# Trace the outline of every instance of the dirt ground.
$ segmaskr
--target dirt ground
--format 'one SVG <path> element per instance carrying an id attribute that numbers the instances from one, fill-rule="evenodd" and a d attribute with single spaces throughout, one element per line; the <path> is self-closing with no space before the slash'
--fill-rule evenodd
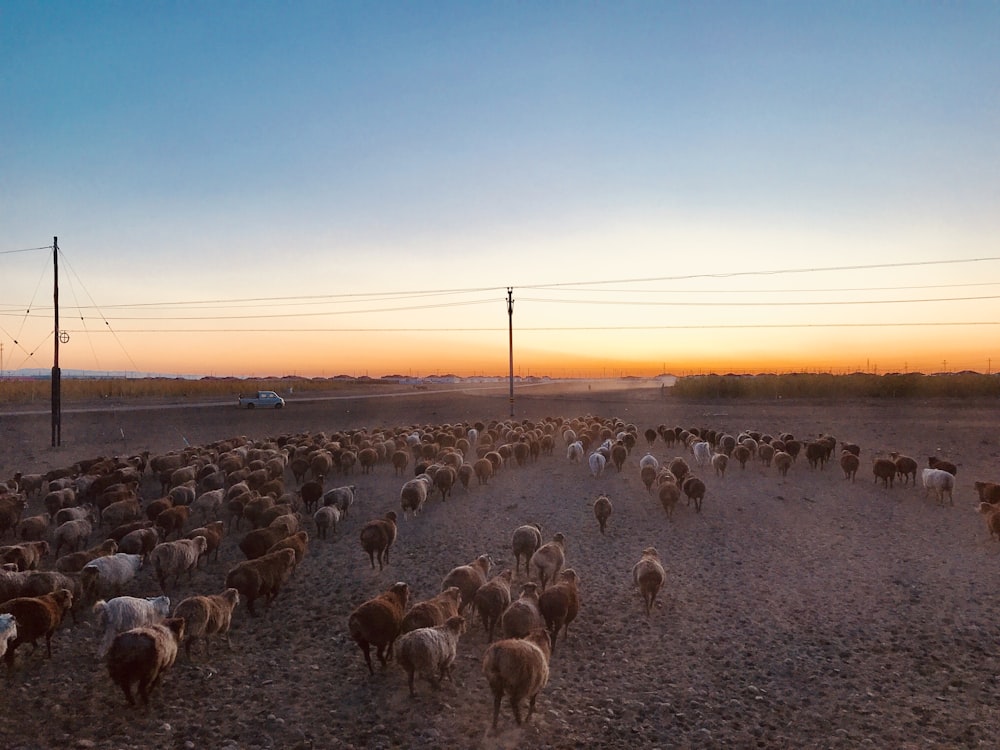
<path id="1" fill-rule="evenodd" d="M 701 514 L 681 502 L 671 522 L 640 482 L 638 460 L 648 451 L 661 460 L 686 453 L 657 440 L 650 450 L 641 439 L 619 474 L 612 466 L 596 480 L 584 465 L 568 462 L 562 444 L 535 463 L 505 468 L 485 487 L 458 488 L 446 503 L 435 496 L 419 517 L 402 521 L 387 569 L 373 572 L 357 538 L 362 523 L 399 507 L 400 478 L 384 463 L 371 474 L 331 478 L 326 485 L 355 484 L 360 498 L 332 540 L 311 539 L 308 556 L 270 609 L 253 619 L 241 604 L 232 628 L 233 652 L 219 641 L 190 660 L 181 655 L 145 709 L 128 708 L 99 659 L 91 615 L 75 625 L 68 619 L 53 640 L 53 658 L 23 646 L 14 673 L 0 676 L 0 746 L 7 748 L 901 748 L 993 748 L 1000 733 L 1000 599 L 994 579 L 1000 548 L 975 510 L 974 480 L 997 480 L 999 403 L 677 402 L 655 387 L 545 386 L 517 391 L 515 421 L 592 416 L 634 423 L 640 432 L 658 425 L 792 433 L 801 438 L 827 433 L 863 447 L 857 482 L 846 481 L 836 464 L 812 471 L 802 456 L 785 478 L 756 462 L 717 477 L 707 467 L 699 472 L 708 488 Z M 414 602 L 436 594 L 447 571 L 487 552 L 497 572 L 513 565 L 510 532 L 528 521 L 567 538 L 567 564 L 580 575 L 581 612 L 551 661 L 551 675 L 530 721 L 518 728 L 505 700 L 497 735 L 489 731 L 493 703 L 480 667 L 488 639 L 478 620 L 461 639 L 453 680 L 437 691 L 421 679 L 411 700 L 403 671 L 394 663 L 370 676 L 345 624 L 351 609 L 401 580 L 409 584 Z M 62 448 L 51 449 L 48 414 L 0 411 L 0 477 L 42 471 L 92 456 L 181 449 L 242 434 L 259 441 L 282 434 L 510 420 L 507 389 L 493 387 L 291 402 L 283 412 L 239 411 L 230 404 L 194 404 L 148 409 L 106 402 L 89 411 L 64 410 Z M 940 506 L 919 487 L 875 485 L 871 457 L 894 449 L 924 461 L 935 454 L 959 464 L 954 506 Z M 629 573 L 644 547 L 656 546 L 669 575 L 657 607 L 646 617 Z M 169 593 L 174 604 L 190 594 L 220 592 L 227 570 L 242 558 L 237 531 L 225 539 L 221 558 Z M 607 535 L 601 536 L 590 504 L 603 491 L 615 504 Z M 124 593 L 145 597 L 160 593 L 151 570 L 143 570 Z M 143 488 L 146 500 L 159 495 L 152 477 Z M 36 498 L 27 513 L 41 512 Z"/>

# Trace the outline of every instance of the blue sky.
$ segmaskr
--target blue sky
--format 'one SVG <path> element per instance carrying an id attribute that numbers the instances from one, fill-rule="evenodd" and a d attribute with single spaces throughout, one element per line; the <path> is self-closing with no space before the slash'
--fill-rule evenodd
<path id="1" fill-rule="evenodd" d="M 240 327 L 214 309 L 181 307 L 198 322 L 132 322 L 110 305 L 168 302 L 487 288 L 459 309 L 412 309 L 325 317 L 326 306 L 270 326 L 368 329 L 354 338 L 327 330 L 319 343 L 360 368 L 377 360 L 367 348 L 459 350 L 503 371 L 506 361 L 504 287 L 518 288 L 520 322 L 564 330 L 523 334 L 521 346 L 590 361 L 664 361 L 684 355 L 806 359 L 858 342 L 857 361 L 882 354 L 886 337 L 905 339 L 904 362 L 920 357 L 922 329 L 816 330 L 712 332 L 674 328 L 631 335 L 567 327 L 698 322 L 767 324 L 790 318 L 788 308 L 704 309 L 591 306 L 521 290 L 532 285 L 999 256 L 1000 144 L 1000 5 L 993 3 L 90 3 L 14 1 L 0 7 L 0 252 L 48 244 L 54 234 L 83 287 L 121 335 L 113 342 L 88 325 L 67 355 L 80 366 L 116 369 L 125 352 L 138 369 L 162 370 L 164 356 L 146 352 L 152 338 L 180 358 L 195 345 L 223 371 L 246 346 L 192 333 L 184 345 L 158 330 Z M 732 298 L 778 287 L 839 290 L 877 283 L 918 286 L 993 282 L 1000 274 L 997 262 L 776 277 L 652 284 L 663 300 Z M 794 309 L 797 321 L 993 320 L 996 301 L 926 306 Z M 26 307 L 37 284 L 36 258 L 0 255 L 11 310 Z M 273 367 L 308 371 L 314 364 L 287 365 L 317 341 L 285 334 Z M 975 290 L 872 291 L 873 298 L 993 295 L 995 286 Z M 954 339 L 995 338 L 995 327 L 947 332 Z M 268 311 L 302 312 L 273 304 L 240 308 L 245 317 Z M 629 284 L 607 300 L 633 301 L 642 285 Z M 0 317 L 7 334 L 37 321 Z M 969 357 L 984 361 L 989 347 L 966 342 Z M 401 322 L 433 332 L 389 334 Z M 446 330 L 460 326 L 499 329 L 488 334 Z"/>

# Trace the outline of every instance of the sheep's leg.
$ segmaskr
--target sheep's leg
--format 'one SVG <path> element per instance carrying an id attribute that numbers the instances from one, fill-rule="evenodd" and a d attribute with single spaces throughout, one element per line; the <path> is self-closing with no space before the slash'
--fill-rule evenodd
<path id="1" fill-rule="evenodd" d="M 414 684 L 415 670 L 411 669 L 408 669 L 408 678 L 409 694 L 411 698 L 415 696 Z"/>
<path id="2" fill-rule="evenodd" d="M 126 699 L 127 703 L 131 706 L 135 706 L 135 700 L 132 694 L 130 681 L 126 679 L 121 682 L 121 687 Z"/>
<path id="3" fill-rule="evenodd" d="M 538 694 L 536 693 L 531 696 L 529 702 L 529 707 L 527 717 L 529 720 L 533 714 L 535 710 L 536 699 Z"/>
<path id="4" fill-rule="evenodd" d="M 371 675 L 374 675 L 374 671 L 371 659 L 370 650 L 370 644 L 366 641 L 359 641 L 358 644 L 362 651 L 365 659 L 365 661 Z"/>
<path id="5" fill-rule="evenodd" d="M 492 723 L 492 727 L 494 731 L 497 729 L 498 718 L 503 694 L 502 688 L 493 687 L 494 701 L 494 707 Z"/>
<path id="6" fill-rule="evenodd" d="M 520 696 L 516 694 L 511 694 L 510 701 L 515 720 L 518 725 L 521 725 L 523 722 L 520 707 Z"/>

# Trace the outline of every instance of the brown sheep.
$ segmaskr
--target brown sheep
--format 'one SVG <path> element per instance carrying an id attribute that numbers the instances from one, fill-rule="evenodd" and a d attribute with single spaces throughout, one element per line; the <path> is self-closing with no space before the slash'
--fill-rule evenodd
<path id="1" fill-rule="evenodd" d="M 850 479 L 853 483 L 860 464 L 858 456 L 845 450 L 840 457 L 840 465 L 846 479 Z"/>
<path id="2" fill-rule="evenodd" d="M 282 585 L 287 579 L 291 572 L 295 557 L 295 552 L 289 548 L 254 559 L 240 562 L 228 571 L 225 581 L 226 588 L 235 588 L 246 601 L 248 610 L 252 616 L 256 616 L 254 603 L 258 597 L 265 597 L 265 606 L 269 608 L 273 600 L 278 594 Z"/>
<path id="3" fill-rule="evenodd" d="M 389 589 L 378 596 L 359 605 L 348 618 L 348 627 L 350 635 L 362 651 L 370 674 L 374 675 L 370 652 L 372 646 L 376 647 L 376 654 L 384 669 L 392 653 L 393 645 L 398 636 L 409 596 L 409 586 L 403 582 L 397 582 Z"/>
<path id="4" fill-rule="evenodd" d="M 881 479 L 886 488 L 892 488 L 896 472 L 896 465 L 891 459 L 881 458 L 875 458 L 873 461 L 873 473 L 875 477 L 875 484 Z"/>
<path id="5" fill-rule="evenodd" d="M 939 459 L 934 456 L 928 457 L 928 467 L 945 471 L 957 477 L 957 466 L 953 463 L 949 461 Z"/>
<path id="6" fill-rule="evenodd" d="M 0 548 L 0 565 L 13 562 L 19 571 L 33 570 L 37 568 L 41 560 L 50 551 L 48 542 L 41 540 Z"/>
<path id="7" fill-rule="evenodd" d="M 543 592 L 549 581 L 554 580 L 556 575 L 560 572 L 565 562 L 565 537 L 560 533 L 556 533 L 550 542 L 543 545 L 531 556 L 530 567 L 536 569 Z"/>
<path id="8" fill-rule="evenodd" d="M 480 586 L 473 598 L 473 604 L 481 619 L 484 627 L 487 631 L 489 642 L 493 641 L 496 626 L 504 612 L 511 602 L 511 593 L 510 588 L 514 572 L 507 569 Z"/>
<path id="9" fill-rule="evenodd" d="M 51 638 L 73 606 L 73 593 L 66 588 L 36 597 L 19 597 L 0 604 L 0 613 L 8 613 L 13 615 L 17 623 L 17 637 L 9 643 L 4 657 L 9 671 L 13 669 L 16 649 L 23 643 L 31 643 L 34 647 L 38 638 L 44 636 L 46 641 L 47 656 L 51 658 Z"/>
<path id="10" fill-rule="evenodd" d="M 435 627 L 443 624 L 451 617 L 459 614 L 459 606 L 461 599 L 461 590 L 456 586 L 450 586 L 433 598 L 416 603 L 405 615 L 400 626 L 400 632 L 405 633 L 422 627 Z"/>
<path id="11" fill-rule="evenodd" d="M 171 574 L 174 578 L 174 587 L 178 585 L 180 574 L 187 572 L 189 584 L 201 556 L 207 549 L 207 539 L 202 536 L 197 536 L 192 539 L 182 539 L 160 543 L 152 551 L 149 556 L 156 577 L 163 593 L 167 592 L 167 581 Z"/>
<path id="12" fill-rule="evenodd" d="M 686 461 L 680 457 L 675 457 L 668 465 L 668 469 L 674 476 L 678 482 L 683 481 L 683 478 L 691 471 Z"/>
<path id="13" fill-rule="evenodd" d="M 221 546 L 221 542 L 225 534 L 225 525 L 223 521 L 212 521 L 205 526 L 189 531 L 185 538 L 192 539 L 197 536 L 205 536 L 207 543 L 206 551 L 202 557 L 208 562 L 214 553 L 214 561 L 218 561 L 219 550 Z"/>
<path id="14" fill-rule="evenodd" d="M 521 638 L 526 636 L 534 629 L 538 627 L 544 627 L 544 620 L 539 609 L 539 593 L 537 584 L 533 582 L 526 582 L 522 586 L 519 598 L 512 601 L 503 613 L 500 620 L 501 628 L 505 638 Z"/>
<path id="15" fill-rule="evenodd" d="M 452 670 L 457 654 L 457 646 L 459 638 L 466 629 L 466 622 L 463 617 L 455 615 L 448 618 L 445 623 L 436 626 L 422 627 L 402 634 L 396 644 L 397 663 L 407 672 L 410 697 L 414 696 L 414 677 L 417 672 L 421 672 L 431 681 L 435 688 L 439 687 L 441 679 L 447 676 L 450 680 Z"/>
<path id="16" fill-rule="evenodd" d="M 288 536 L 286 528 L 281 526 L 256 528 L 246 534 L 239 544 L 240 549 L 248 560 L 257 559 L 266 554 L 275 544 Z"/>
<path id="17" fill-rule="evenodd" d="M 457 474 L 454 468 L 446 465 L 440 467 L 435 473 L 433 479 L 434 486 L 440 491 L 442 501 L 446 500 L 447 496 L 451 494 L 452 488 L 457 478 Z"/>
<path id="18" fill-rule="evenodd" d="M 699 478 L 692 475 L 687 475 L 680 486 L 688 499 L 688 504 L 693 499 L 695 503 L 695 509 L 697 513 L 701 513 L 702 504 L 706 488 L 704 482 Z"/>
<path id="19" fill-rule="evenodd" d="M 476 592 L 486 581 L 492 564 L 491 558 L 485 554 L 479 556 L 469 564 L 454 568 L 444 578 L 441 585 L 441 591 L 456 585 L 461 591 L 461 601 L 458 614 L 463 614 L 467 608 L 471 605 Z"/>
<path id="20" fill-rule="evenodd" d="M 915 486 L 918 466 L 916 460 L 909 456 L 901 455 L 894 451 L 890 456 L 896 467 L 897 474 L 904 482 L 904 484 L 908 483 L 912 476 L 912 482 Z"/>
<path id="21" fill-rule="evenodd" d="M 638 587 L 643 598 L 647 616 L 649 615 L 654 604 L 657 595 L 665 580 L 665 571 L 659 560 L 657 551 L 653 546 L 644 549 L 640 560 L 634 565 L 632 570 L 634 582 Z"/>
<path id="22" fill-rule="evenodd" d="M 600 532 L 605 535 L 606 524 L 612 513 L 612 504 L 610 500 L 607 496 L 602 494 L 595 500 L 593 508 L 595 516 L 599 524 Z M 655 476 L 655 469 L 653 471 Z"/>
<path id="23" fill-rule="evenodd" d="M 146 527 L 131 532 L 122 538 L 118 548 L 122 552 L 142 555 L 144 562 L 148 559 L 149 555 L 159 542 L 159 531 L 154 527 Z"/>
<path id="24" fill-rule="evenodd" d="M 550 641 L 548 633 L 542 628 L 537 628 L 524 639 L 507 639 L 491 644 L 484 653 L 483 670 L 494 698 L 492 729 L 496 730 L 502 697 L 507 694 L 517 725 L 522 723 L 520 704 L 525 697 L 529 700 L 528 719 L 533 714 L 538 693 L 547 685 L 549 675 Z"/>
<path id="25" fill-rule="evenodd" d="M 479 485 L 487 485 L 489 481 L 494 475 L 496 467 L 492 461 L 484 457 L 475 461 L 473 465 L 473 469 Z"/>
<path id="26" fill-rule="evenodd" d="M 397 530 L 396 523 L 397 517 L 394 511 L 389 511 L 383 518 L 371 520 L 365 524 L 360 533 L 360 539 L 363 550 L 369 555 L 372 569 L 374 570 L 377 556 L 380 571 L 389 563 L 389 551 L 396 538 Z"/>
<path id="27" fill-rule="evenodd" d="M 267 550 L 268 554 L 284 549 L 292 549 L 295 554 L 295 561 L 293 565 L 292 572 L 293 574 L 307 552 L 309 538 L 307 532 L 303 531 L 299 531 L 286 537 L 275 544 Z"/>
<path id="28" fill-rule="evenodd" d="M 680 498 L 680 488 L 675 484 L 671 482 L 666 482 L 660 485 L 658 492 L 659 499 L 668 519 L 672 519 L 674 509 Z"/>
<path id="29" fill-rule="evenodd" d="M 190 513 L 190 507 L 185 505 L 179 505 L 165 510 L 158 515 L 155 522 L 156 526 L 161 529 L 163 539 L 168 540 L 171 534 L 176 532 L 179 538 L 183 530 L 189 519 Z"/>
<path id="30" fill-rule="evenodd" d="M 25 541 L 40 541 L 44 539 L 48 532 L 50 525 L 51 516 L 47 513 L 22 519 L 17 526 L 17 535 L 20 540 Z"/>
<path id="31" fill-rule="evenodd" d="M 975 481 L 974 485 L 981 503 L 997 504 L 1000 503 L 1000 484 L 992 482 Z"/>
<path id="32" fill-rule="evenodd" d="M 573 569 L 565 569 L 560 574 L 558 582 L 543 592 L 539 598 L 539 610 L 544 620 L 551 637 L 552 647 L 552 652 L 554 655 L 558 634 L 564 627 L 568 638 L 568 627 L 578 614 L 579 608 L 579 578 Z"/>
<path id="33" fill-rule="evenodd" d="M 165 671 L 173 665 L 176 659 L 179 642 L 184 638 L 185 626 L 184 618 L 168 618 L 161 623 L 132 629 L 119 634 L 115 637 L 107 656 L 109 675 L 114 683 L 121 688 L 129 705 L 136 705 L 131 690 L 132 683 L 136 683 L 139 696 L 144 705 L 148 705 L 150 691 L 158 685 Z"/>
<path id="34" fill-rule="evenodd" d="M 541 533 L 543 528 L 538 524 L 530 524 L 518 527 L 513 533 L 511 543 L 516 562 L 515 572 L 519 572 L 521 559 L 524 558 L 525 566 L 527 573 L 530 558 L 541 545 L 542 541 Z"/>
<path id="35" fill-rule="evenodd" d="M 788 471 L 794 460 L 793 456 L 787 452 L 783 451 L 777 451 L 773 457 L 773 462 L 782 477 L 786 477 Z"/>
<path id="36" fill-rule="evenodd" d="M 180 602 L 175 609 L 174 616 L 183 618 L 186 624 L 185 650 L 189 659 L 193 642 L 200 637 L 204 641 L 206 654 L 208 653 L 209 635 L 221 634 L 225 636 L 227 647 L 232 650 L 229 632 L 233 613 L 239 602 L 239 591 L 234 588 L 227 588 L 220 594 L 188 597 Z"/>
<path id="37" fill-rule="evenodd" d="M 57 559 L 55 566 L 57 571 L 64 573 L 78 573 L 88 564 L 100 557 L 114 555 L 118 550 L 118 544 L 113 539 L 107 539 L 98 545 L 85 551 L 69 553 Z"/>

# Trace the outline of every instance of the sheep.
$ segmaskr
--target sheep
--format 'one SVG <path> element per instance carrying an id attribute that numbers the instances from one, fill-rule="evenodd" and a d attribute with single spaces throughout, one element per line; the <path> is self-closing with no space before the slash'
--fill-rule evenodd
<path id="1" fill-rule="evenodd" d="M 138 519 L 141 515 L 141 508 L 138 498 L 132 498 L 119 500 L 108 505 L 100 512 L 101 524 L 112 529 L 124 523 Z"/>
<path id="2" fill-rule="evenodd" d="M 51 517 L 47 512 L 42 514 L 28 517 L 21 520 L 17 527 L 17 537 L 23 541 L 40 541 L 44 539 L 50 527 Z"/>
<path id="3" fill-rule="evenodd" d="M 318 505 L 323 496 L 324 492 L 322 484 L 313 480 L 311 480 L 301 485 L 298 491 L 299 496 L 307 511 L 313 511 Z"/>
<path id="4" fill-rule="evenodd" d="M 179 642 L 184 638 L 185 624 L 184 618 L 170 618 L 160 623 L 132 629 L 118 635 L 112 643 L 107 655 L 108 673 L 113 682 L 121 688 L 129 705 L 134 706 L 135 702 L 131 690 L 132 683 L 137 683 L 138 696 L 144 705 L 148 705 L 150 691 L 158 685 L 165 671 L 173 665 L 176 659 Z"/>
<path id="5" fill-rule="evenodd" d="M 841 468 L 844 473 L 844 478 L 849 479 L 854 483 L 856 474 L 860 464 L 858 456 L 853 453 L 844 450 L 841 455 L 839 460 Z"/>
<path id="6" fill-rule="evenodd" d="M 978 509 L 980 513 L 984 516 L 984 520 L 989 531 L 991 539 L 995 536 L 1000 541 L 1000 510 L 997 506 L 987 502 L 980 502 Z"/>
<path id="7" fill-rule="evenodd" d="M 138 627 L 159 623 L 169 615 L 170 599 L 166 596 L 151 598 L 140 598 L 129 596 L 119 596 L 106 601 L 98 600 L 91 609 L 96 615 L 96 626 L 102 633 L 98 650 L 98 657 L 104 659 L 114 639 L 120 633 Z"/>
<path id="8" fill-rule="evenodd" d="M 955 476 L 949 472 L 942 469 L 928 468 L 922 469 L 922 480 L 925 491 L 932 488 L 936 494 L 938 504 L 943 505 L 945 493 L 947 494 L 950 504 L 954 505 L 952 492 L 954 487 L 955 480 Z"/>
<path id="9" fill-rule="evenodd" d="M 168 541 L 170 534 L 175 532 L 180 536 L 189 519 L 191 510 L 190 506 L 180 505 L 168 509 L 158 514 L 155 520 L 155 525 L 161 529 L 163 539 Z"/>
<path id="10" fill-rule="evenodd" d="M 389 551 L 396 538 L 397 530 L 396 524 L 397 516 L 390 510 L 383 518 L 371 520 L 365 524 L 360 533 L 360 539 L 363 550 L 369 555 L 372 569 L 374 570 L 376 557 L 378 561 L 380 572 L 389 561 Z"/>
<path id="11" fill-rule="evenodd" d="M 39 541 L 27 542 L 21 544 L 0 548 L 0 564 L 11 563 L 15 564 L 20 571 L 33 570 L 37 568 L 39 563 L 49 550 L 49 543 L 43 540 Z"/>
<path id="12" fill-rule="evenodd" d="M 657 473 L 659 469 L 659 462 L 654 456 L 647 452 L 639 461 L 639 466 L 640 470 L 647 467 L 651 467 Z"/>
<path id="13" fill-rule="evenodd" d="M 676 484 L 669 482 L 662 483 L 658 490 L 658 497 L 668 519 L 672 519 L 674 510 L 680 498 L 680 489 Z"/>
<path id="14" fill-rule="evenodd" d="M 554 655 L 558 634 L 562 628 L 566 628 L 566 637 L 568 637 L 568 627 L 578 614 L 579 608 L 579 580 L 575 571 L 570 568 L 563 570 L 560 574 L 558 582 L 543 592 L 538 600 L 538 607 L 551 636 L 552 651 Z"/>
<path id="15" fill-rule="evenodd" d="M 203 492 L 191 505 L 191 511 L 200 513 L 203 522 L 207 522 L 211 516 L 212 519 L 218 518 L 222 508 L 225 492 L 223 488 Z"/>
<path id="16" fill-rule="evenodd" d="M 957 475 L 957 466 L 952 462 L 939 459 L 934 456 L 928 457 L 928 467 L 945 471 L 955 476 Z"/>
<path id="17" fill-rule="evenodd" d="M 405 615 L 401 623 L 400 632 L 405 633 L 422 627 L 433 627 L 444 624 L 448 618 L 459 614 L 459 608 L 461 600 L 461 591 L 458 586 L 451 586 L 444 589 L 433 598 L 416 603 Z"/>
<path id="18" fill-rule="evenodd" d="M 611 461 L 619 472 L 621 471 L 628 454 L 628 450 L 624 444 L 620 442 L 616 442 L 611 448 Z"/>
<path id="19" fill-rule="evenodd" d="M 794 460 L 793 456 L 787 452 L 783 451 L 777 451 L 773 457 L 773 463 L 782 477 L 786 477 L 789 469 Z"/>
<path id="20" fill-rule="evenodd" d="M 520 704 L 525 697 L 529 700 L 528 719 L 533 714 L 538 693 L 547 685 L 549 675 L 550 639 L 544 628 L 537 628 L 524 639 L 507 639 L 491 644 L 486 650 L 483 660 L 483 671 L 494 697 L 494 706 L 492 728 L 496 731 L 501 701 L 506 693 L 518 726 L 522 723 Z"/>
<path id="21" fill-rule="evenodd" d="M 225 524 L 220 519 L 209 523 L 205 526 L 189 531 L 185 538 L 189 539 L 193 539 L 198 536 L 205 537 L 207 544 L 204 554 L 202 556 L 206 561 L 214 555 L 214 560 L 217 562 L 222 540 L 225 534 Z"/>
<path id="22" fill-rule="evenodd" d="M 975 481 L 974 485 L 980 501 L 991 504 L 996 504 L 1000 503 L 1000 484 L 992 482 Z"/>
<path id="23" fill-rule="evenodd" d="M 263 556 L 275 544 L 289 535 L 285 526 L 277 526 L 254 529 L 248 532 L 240 542 L 238 546 L 248 560 L 256 559 Z"/>
<path id="24" fill-rule="evenodd" d="M 133 554 L 140 554 L 143 558 L 144 562 L 148 560 L 149 555 L 159 542 L 159 537 L 158 530 L 154 527 L 149 527 L 138 529 L 124 536 L 118 546 L 118 549 L 122 552 Z"/>
<path id="25" fill-rule="evenodd" d="M 880 478 L 886 488 L 892 488 L 896 472 L 896 465 L 891 459 L 881 458 L 873 458 L 873 471 L 876 485 Z"/>
<path id="26" fill-rule="evenodd" d="M 63 573 L 78 573 L 88 564 L 98 558 L 115 554 L 118 550 L 118 544 L 112 539 L 106 539 L 100 544 L 87 550 L 67 554 L 57 559 L 56 564 L 56 570 Z"/>
<path id="27" fill-rule="evenodd" d="M 428 678 L 437 689 L 440 685 L 440 680 L 447 676 L 451 679 L 451 673 L 457 654 L 457 646 L 459 638 L 466 629 L 466 618 L 457 615 L 447 618 L 445 623 L 431 627 L 423 627 L 402 633 L 395 645 L 397 663 L 407 672 L 410 697 L 414 696 L 414 677 L 418 671 Z"/>
<path id="28" fill-rule="evenodd" d="M 70 520 L 85 520 L 89 521 L 93 524 L 96 520 L 96 513 L 94 508 L 90 504 L 86 505 L 67 507 L 59 509 L 53 517 L 52 515 L 52 521 L 56 527 Z"/>
<path id="29" fill-rule="evenodd" d="M 23 643 L 31 643 L 34 647 L 39 637 L 45 636 L 47 655 L 51 659 L 51 638 L 62 622 L 66 613 L 73 607 L 73 595 L 69 589 L 61 589 L 55 592 L 35 597 L 18 597 L 0 604 L 0 614 L 12 614 L 17 623 L 17 635 L 8 642 L 4 658 L 9 671 L 13 669 L 16 649 Z"/>
<path id="30" fill-rule="evenodd" d="M 186 572 L 190 582 L 201 555 L 207 550 L 208 542 L 204 536 L 198 536 L 193 539 L 183 539 L 158 544 L 152 551 L 149 556 L 162 592 L 166 593 L 167 587 L 167 580 L 171 574 L 174 578 L 174 587 L 178 585 L 180 575 Z"/>
<path id="31" fill-rule="evenodd" d="M 588 459 L 591 475 L 595 478 L 601 477 L 605 468 L 606 460 L 602 453 L 595 452 L 590 455 Z"/>
<path id="32" fill-rule="evenodd" d="M 458 469 L 458 479 L 465 490 L 468 490 L 472 477 L 475 476 L 475 471 L 473 465 L 468 463 L 463 463 Z"/>
<path id="33" fill-rule="evenodd" d="M 174 617 L 184 618 L 186 626 L 185 652 L 189 660 L 193 642 L 200 637 L 203 641 L 207 655 L 209 642 L 208 637 L 212 635 L 221 634 L 225 636 L 227 647 L 232 650 L 229 633 L 233 612 L 241 600 L 237 588 L 228 587 L 220 594 L 191 596 L 181 601 L 174 610 Z"/>
<path id="34" fill-rule="evenodd" d="M 578 441 L 575 441 L 567 445 L 567 459 L 571 462 L 578 463 L 582 462 L 584 455 L 584 449 L 582 443 Z"/>
<path id="35" fill-rule="evenodd" d="M 896 467 L 897 474 L 903 480 L 905 484 L 909 482 L 911 475 L 914 486 L 916 482 L 916 474 L 918 467 L 916 460 L 909 456 L 904 455 L 894 452 L 889 454 Z"/>
<path id="36" fill-rule="evenodd" d="M 90 536 L 93 529 L 91 523 L 85 519 L 73 519 L 60 524 L 55 530 L 53 537 L 53 555 L 58 558 L 61 550 L 64 545 L 72 551 L 82 550 Z"/>
<path id="37" fill-rule="evenodd" d="M 748 462 L 752 455 L 750 450 L 746 445 L 740 444 L 733 449 L 732 456 L 740 465 L 741 469 L 745 469 Z"/>
<path id="38" fill-rule="evenodd" d="M 539 608 L 539 592 L 537 583 L 529 582 L 522 584 L 519 598 L 511 602 L 501 615 L 500 624 L 504 638 L 517 638 L 524 637 L 537 627 L 544 627 L 544 621 Z"/>
<path id="39" fill-rule="evenodd" d="M 327 531 L 331 528 L 336 535 L 337 527 L 341 517 L 341 513 L 339 507 L 332 505 L 319 507 L 313 515 L 313 519 L 316 525 L 317 529 L 318 538 L 323 539 L 327 537 Z"/>
<path id="40" fill-rule="evenodd" d="M 682 481 L 681 488 L 688 499 L 688 504 L 693 499 L 695 503 L 695 511 L 700 514 L 704 496 L 706 489 L 704 482 L 699 478 L 690 474 Z"/>
<path id="41" fill-rule="evenodd" d="M 483 554 L 467 565 L 458 566 L 450 571 L 443 580 L 441 586 L 442 591 L 452 586 L 457 586 L 461 592 L 461 602 L 459 607 L 458 614 L 463 614 L 471 605 L 476 592 L 486 581 L 492 564 L 492 560 L 489 555 Z"/>
<path id="42" fill-rule="evenodd" d="M 384 668 L 391 657 L 394 643 L 398 636 L 409 596 L 409 586 L 404 582 L 397 582 L 389 589 L 378 596 L 359 605 L 350 615 L 348 619 L 349 634 L 362 651 L 370 675 L 374 675 L 370 652 L 371 646 L 375 646 L 378 659 Z"/>
<path id="43" fill-rule="evenodd" d="M 601 535 L 605 534 L 606 524 L 612 513 L 613 506 L 610 500 L 606 495 L 602 494 L 594 501 L 594 513 L 599 525 Z"/>
<path id="44" fill-rule="evenodd" d="M 521 558 L 524 557 L 525 567 L 527 573 L 530 559 L 533 554 L 542 545 L 541 528 L 540 524 L 530 524 L 518 527 L 513 533 L 511 543 L 516 562 L 515 572 L 519 572 Z"/>
<path id="45" fill-rule="evenodd" d="M 711 463 L 712 457 L 712 452 L 710 444 L 705 441 L 699 441 L 692 444 L 692 451 L 695 461 L 700 467 Z"/>
<path id="46" fill-rule="evenodd" d="M 485 583 L 477 590 L 473 598 L 473 605 L 480 616 L 484 627 L 488 633 L 488 640 L 492 642 L 496 626 L 504 612 L 511 602 L 511 596 L 510 587 L 514 572 L 507 569 Z"/>
<path id="47" fill-rule="evenodd" d="M 728 456 L 723 453 L 714 453 L 711 458 L 711 463 L 717 476 L 723 477 L 728 464 Z"/>
<path id="48" fill-rule="evenodd" d="M 397 450 L 392 454 L 391 461 L 396 475 L 402 475 L 405 471 L 409 463 L 409 454 L 403 450 Z"/>
<path id="49" fill-rule="evenodd" d="M 418 514 L 426 501 L 432 482 L 431 478 L 426 474 L 422 474 L 408 481 L 402 485 L 400 492 L 400 499 L 402 511 L 405 518 L 408 511 L 412 512 L 415 517 Z"/>
<path id="50" fill-rule="evenodd" d="M 806 446 L 806 455 L 810 468 L 815 469 L 817 467 L 822 470 L 829 455 L 829 448 L 826 442 L 816 441 L 809 442 Z"/>
<path id="51" fill-rule="evenodd" d="M 348 485 L 334 488 L 325 492 L 323 496 L 323 506 L 329 506 L 334 505 L 338 507 L 343 517 L 347 518 L 349 514 L 349 510 L 355 502 L 356 496 L 356 485 Z"/>
<path id="52" fill-rule="evenodd" d="M 284 549 L 291 549 L 295 554 L 295 561 L 292 568 L 292 574 L 304 557 L 308 549 L 308 544 L 309 538 L 306 531 L 299 531 L 284 538 L 273 545 L 267 552 L 269 554 Z"/>
<path id="53" fill-rule="evenodd" d="M 17 628 L 15 616 L 9 613 L 0 614 L 0 657 L 4 656 L 8 649 L 9 643 L 17 638 Z"/>
<path id="54" fill-rule="evenodd" d="M 547 582 L 553 580 L 562 568 L 565 561 L 565 537 L 560 533 L 556 533 L 551 540 L 537 549 L 532 555 L 530 561 L 530 567 L 536 568 L 542 591 L 545 590 Z"/>
<path id="55" fill-rule="evenodd" d="M 684 477 L 691 471 L 686 461 L 680 457 L 676 457 L 670 461 L 668 467 L 669 471 L 676 479 L 679 482 L 683 481 Z"/>
<path id="56" fill-rule="evenodd" d="M 247 608 L 252 617 L 257 615 L 253 604 L 258 597 L 265 597 L 265 606 L 269 608 L 272 602 L 280 591 L 281 586 L 290 575 L 295 558 L 295 552 L 289 548 L 254 559 L 240 562 L 228 571 L 225 580 L 225 588 L 236 588 L 241 597 L 247 601 Z"/>
<path id="57" fill-rule="evenodd" d="M 633 580 L 642 595 L 647 616 L 648 617 L 654 604 L 657 595 L 665 580 L 665 571 L 659 559 L 657 551 L 654 547 L 648 547 L 643 550 L 641 559 L 632 567 Z"/>
<path id="58" fill-rule="evenodd" d="M 107 591 L 112 591 L 119 594 L 123 585 L 135 577 L 142 564 L 142 556 L 124 553 L 116 553 L 112 555 L 99 557 L 87 564 L 81 571 L 81 582 L 84 598 L 88 601 L 94 600 Z"/>

